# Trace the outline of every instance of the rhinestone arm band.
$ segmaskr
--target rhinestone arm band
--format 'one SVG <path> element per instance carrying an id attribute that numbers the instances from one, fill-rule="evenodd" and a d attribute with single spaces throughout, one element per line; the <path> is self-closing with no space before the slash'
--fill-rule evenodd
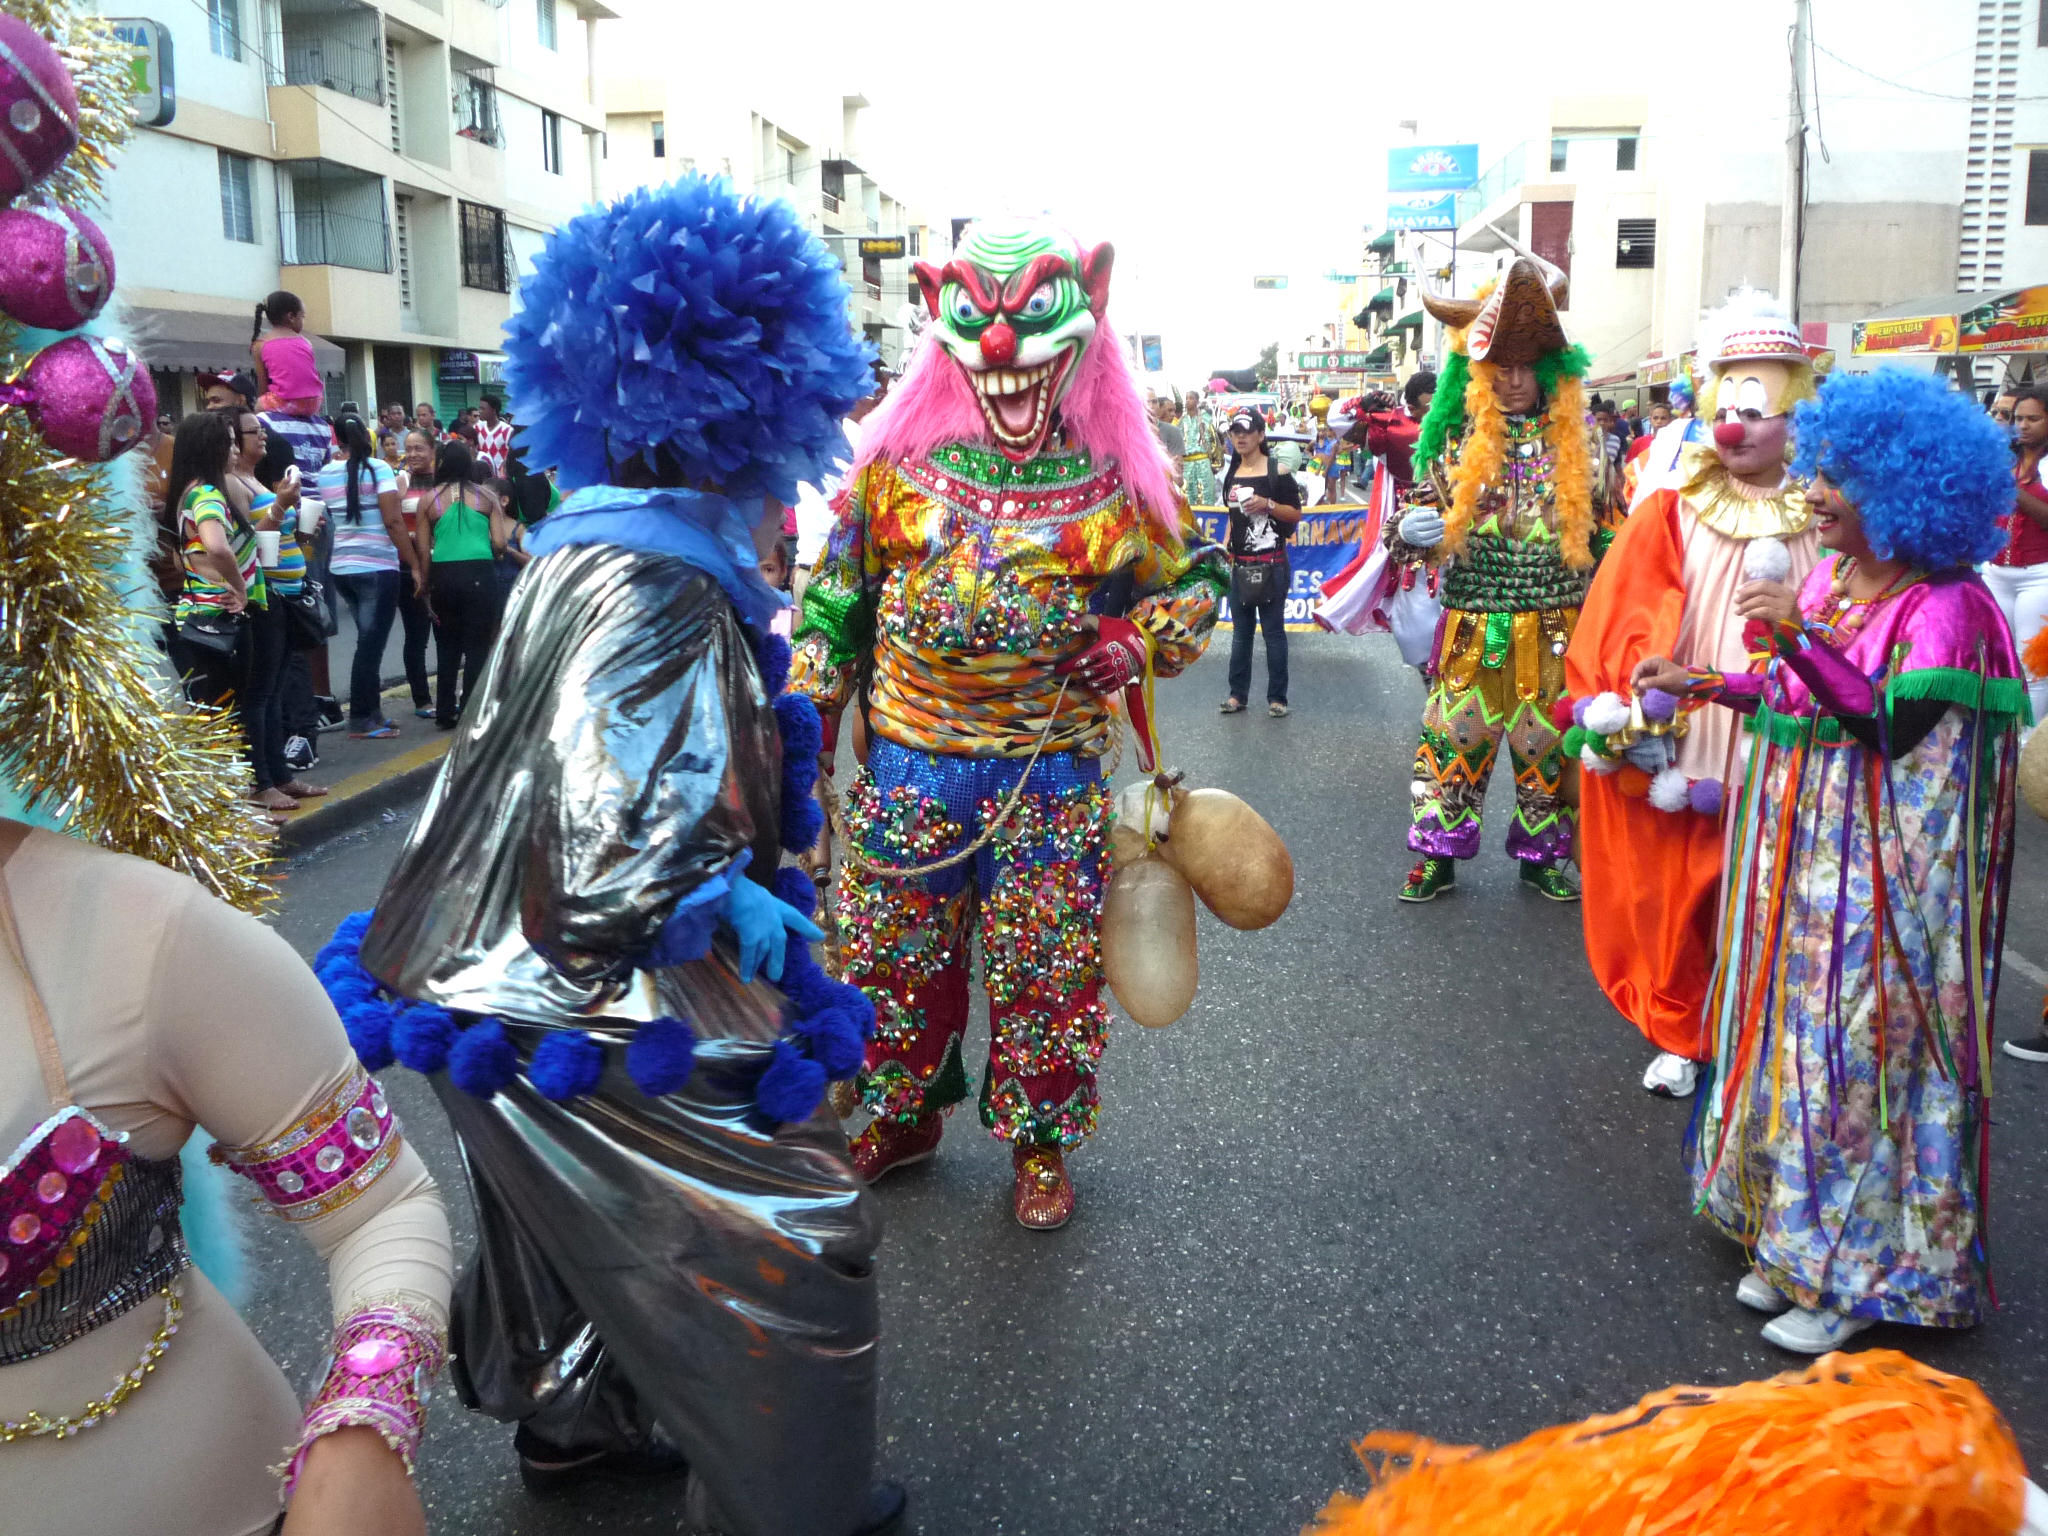
<path id="1" fill-rule="evenodd" d="M 290 1500 L 310 1446 L 323 1436 L 346 1427 L 371 1427 L 401 1458 L 410 1476 L 424 1429 L 425 1405 L 431 1380 L 445 1362 L 446 1350 L 441 1331 L 419 1312 L 401 1305 L 368 1308 L 351 1315 L 335 1331 L 330 1367 L 304 1418 L 301 1434 L 282 1469 L 284 1498 Z"/>
<path id="2" fill-rule="evenodd" d="M 343 1208 L 365 1191 L 395 1160 L 403 1144 L 401 1130 L 377 1081 L 357 1069 L 340 1089 L 312 1109 L 281 1136 L 266 1144 L 240 1147 L 212 1146 L 209 1157 L 255 1183 L 285 1221 L 297 1223 L 312 1220 Z"/>

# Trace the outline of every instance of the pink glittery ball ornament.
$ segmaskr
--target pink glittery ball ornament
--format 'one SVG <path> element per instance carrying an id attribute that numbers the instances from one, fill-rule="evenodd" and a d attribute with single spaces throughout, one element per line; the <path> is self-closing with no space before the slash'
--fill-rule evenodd
<path id="1" fill-rule="evenodd" d="M 21 18 L 0 12 L 0 202 L 13 199 L 54 171 L 78 144 L 78 106 L 73 83 L 54 46 Z"/>
<path id="2" fill-rule="evenodd" d="M 28 391 L 27 411 L 47 446 L 69 457 L 91 462 L 103 462 L 134 447 L 156 415 L 157 397 L 152 380 L 140 358 L 118 339 L 75 335 L 38 352 L 17 382 Z"/>
<path id="3" fill-rule="evenodd" d="M 0 310 L 24 325 L 59 331 L 75 329 L 98 314 L 113 292 L 114 264 L 110 243 L 96 224 L 77 210 L 65 207 L 30 206 L 0 210 Z"/>

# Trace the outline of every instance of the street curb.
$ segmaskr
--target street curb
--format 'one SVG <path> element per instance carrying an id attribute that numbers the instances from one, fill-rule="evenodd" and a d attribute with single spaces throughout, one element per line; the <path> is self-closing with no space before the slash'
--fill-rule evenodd
<path id="1" fill-rule="evenodd" d="M 450 748 L 451 732 L 333 786 L 329 797 L 312 804 L 279 827 L 274 848 L 279 857 L 308 851 L 337 838 L 424 794 Z"/>

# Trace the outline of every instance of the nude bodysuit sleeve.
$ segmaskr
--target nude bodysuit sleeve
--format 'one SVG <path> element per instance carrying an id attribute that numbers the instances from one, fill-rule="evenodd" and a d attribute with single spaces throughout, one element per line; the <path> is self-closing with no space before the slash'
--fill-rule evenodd
<path id="1" fill-rule="evenodd" d="M 193 887 L 164 919 L 163 936 L 153 962 L 147 1035 L 148 1097 L 197 1123 L 226 1147 L 247 1148 L 273 1143 L 332 1100 L 361 1072 L 338 1017 L 311 970 L 280 936 L 254 919 Z M 452 1278 L 452 1250 L 445 1210 L 436 1186 L 410 1143 L 401 1143 L 394 1158 L 354 1197 L 297 1224 L 328 1264 L 333 1315 L 341 1320 L 369 1305 L 407 1303 L 445 1325 Z"/>

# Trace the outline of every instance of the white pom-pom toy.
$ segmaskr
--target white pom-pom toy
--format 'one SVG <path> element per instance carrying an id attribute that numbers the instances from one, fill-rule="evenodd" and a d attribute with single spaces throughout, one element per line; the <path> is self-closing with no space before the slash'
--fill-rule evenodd
<path id="1" fill-rule="evenodd" d="M 1765 536 L 1752 539 L 1746 546 L 1743 557 L 1743 572 L 1746 579 L 1752 581 L 1786 582 L 1791 572 L 1791 556 L 1788 547 L 1778 538 Z"/>
<path id="2" fill-rule="evenodd" d="M 1601 774 L 1610 774 L 1618 771 L 1622 765 L 1618 759 L 1603 756 L 1589 746 L 1581 749 L 1581 762 L 1586 770 Z"/>
<path id="3" fill-rule="evenodd" d="M 1689 809 L 1689 781 L 1683 772 L 1674 767 L 1661 770 L 1651 779 L 1647 797 L 1651 805 L 1659 811 L 1674 813 Z"/>
<path id="4" fill-rule="evenodd" d="M 1602 736 L 1610 735 L 1626 728 L 1630 722 L 1630 706 L 1615 692 L 1602 692 L 1591 699 L 1586 706 L 1583 723 L 1586 729 Z"/>

